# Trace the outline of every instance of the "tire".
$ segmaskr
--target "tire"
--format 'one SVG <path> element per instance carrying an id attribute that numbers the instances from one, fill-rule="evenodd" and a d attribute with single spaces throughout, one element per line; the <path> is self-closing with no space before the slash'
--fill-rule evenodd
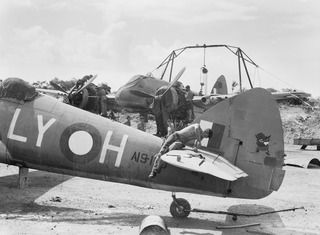
<path id="1" fill-rule="evenodd" d="M 191 207 L 188 201 L 182 198 L 177 198 L 176 201 L 173 201 L 170 206 L 170 211 L 171 215 L 175 218 L 186 218 L 190 213 Z"/>

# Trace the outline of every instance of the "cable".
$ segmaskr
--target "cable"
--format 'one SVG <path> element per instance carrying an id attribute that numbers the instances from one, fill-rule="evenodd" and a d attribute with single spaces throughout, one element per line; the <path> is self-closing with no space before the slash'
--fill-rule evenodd
<path id="1" fill-rule="evenodd" d="M 279 81 L 280 81 L 293 89 L 296 89 L 293 85 L 283 80 L 277 76 L 263 68 L 259 66 L 258 68 L 259 68 L 263 71 L 268 74 L 275 79 Z"/>

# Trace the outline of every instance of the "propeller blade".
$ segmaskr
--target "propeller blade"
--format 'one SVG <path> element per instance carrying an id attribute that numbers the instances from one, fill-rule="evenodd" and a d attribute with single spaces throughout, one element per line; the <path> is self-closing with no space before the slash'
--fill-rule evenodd
<path id="1" fill-rule="evenodd" d="M 97 78 L 97 75 L 94 75 L 93 77 L 89 79 L 83 87 L 80 87 L 82 88 L 77 91 L 76 92 L 76 93 L 80 92 L 84 89 L 90 84 Z"/>
<path id="2" fill-rule="evenodd" d="M 90 84 L 91 84 L 94 79 L 96 79 L 97 75 L 95 75 L 92 77 L 87 81 L 85 83 L 79 90 L 75 90 L 77 89 L 77 84 L 73 86 L 69 92 L 68 93 L 69 98 L 72 95 L 78 94 L 80 92 L 84 89 Z"/>
<path id="3" fill-rule="evenodd" d="M 49 82 L 52 87 L 54 87 L 55 90 L 58 90 L 66 94 L 67 94 L 67 91 L 58 84 L 52 81 Z"/>
<path id="4" fill-rule="evenodd" d="M 163 94 L 160 95 L 163 96 L 170 90 L 170 89 L 178 80 L 182 75 L 185 71 L 186 69 L 186 67 L 183 67 L 179 72 L 174 79 L 175 80 L 172 80 L 168 87 Z"/>

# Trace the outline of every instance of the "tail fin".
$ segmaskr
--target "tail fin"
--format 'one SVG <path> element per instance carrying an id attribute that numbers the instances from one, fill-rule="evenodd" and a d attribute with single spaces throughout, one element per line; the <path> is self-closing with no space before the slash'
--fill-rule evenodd
<path id="1" fill-rule="evenodd" d="M 213 137 L 207 142 L 202 144 L 207 152 L 208 151 L 220 154 L 225 158 L 248 174 L 249 176 L 228 184 L 226 196 L 235 197 L 250 198 L 254 199 L 264 197 L 279 188 L 282 182 L 284 175 L 282 168 L 284 160 L 284 148 L 283 133 L 280 115 L 277 105 L 270 93 L 261 88 L 256 88 L 223 101 L 217 104 L 206 112 L 196 120 L 203 128 L 212 128 L 213 132 Z"/>
<path id="2" fill-rule="evenodd" d="M 228 92 L 226 80 L 224 76 L 225 75 L 221 75 L 217 80 L 214 85 L 211 91 L 211 94 L 228 94 Z"/>

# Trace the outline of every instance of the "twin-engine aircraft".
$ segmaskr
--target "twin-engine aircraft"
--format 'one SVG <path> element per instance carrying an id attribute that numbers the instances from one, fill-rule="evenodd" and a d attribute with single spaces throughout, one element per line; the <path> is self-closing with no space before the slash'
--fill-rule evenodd
<path id="1" fill-rule="evenodd" d="M 187 112 L 188 106 L 186 98 L 186 92 L 182 84 L 177 81 L 181 76 L 185 70 L 184 67 L 170 83 L 166 81 L 149 76 L 138 75 L 134 77 L 117 91 L 114 96 L 108 95 L 107 102 L 111 103 L 114 98 L 116 104 L 123 109 L 129 112 L 136 112 L 143 114 L 151 113 L 155 115 L 157 126 L 157 131 L 161 136 L 165 136 L 168 132 L 162 131 L 167 129 L 167 123 L 168 119 L 180 121 L 189 121 Z M 193 105 L 200 108 L 202 113 L 204 109 L 212 106 L 212 102 L 207 102 L 211 96 L 217 96 L 227 94 L 227 86 L 225 78 L 222 74 L 217 80 L 212 89 L 213 94 L 208 96 L 200 95 L 193 91 L 194 96 Z M 155 99 L 156 95 L 162 95 L 160 102 Z M 223 99 L 226 97 L 223 95 Z"/>
<path id="2" fill-rule="evenodd" d="M 113 100 L 113 106 L 117 105 L 124 109 L 130 112 L 149 113 L 153 113 L 157 115 L 152 107 L 155 95 L 162 89 L 168 87 L 170 83 L 164 80 L 158 79 L 150 76 L 136 75 L 118 90 L 114 96 L 109 95 L 108 103 L 112 103 Z M 194 107 L 198 108 L 198 112 L 202 112 L 210 108 L 221 101 L 229 98 L 238 94 L 239 93 L 228 93 L 228 89 L 225 76 L 221 74 L 216 81 L 209 95 L 200 95 L 196 92 L 192 92 L 194 93 L 193 103 Z M 300 103 L 306 103 L 311 94 L 301 91 L 292 90 L 294 91 L 271 92 L 272 96 L 277 102 L 286 101 L 290 101 Z M 178 94 L 177 89 L 171 88 L 167 93 L 167 98 L 164 100 L 165 106 L 169 113 L 180 109 L 184 110 L 185 99 Z"/>
<path id="3" fill-rule="evenodd" d="M 170 83 L 167 81 L 155 78 L 151 76 L 137 75 L 132 78 L 115 93 L 115 100 L 118 105 L 130 112 L 152 112 L 152 105 L 155 95 L 160 92 L 161 89 L 167 89 L 173 82 Z M 204 95 L 200 95 L 196 92 L 193 92 L 195 96 L 194 105 L 198 106 L 202 106 L 206 104 L 206 100 L 201 101 L 201 97 L 207 99 L 211 96 L 227 95 L 227 86 L 225 77 L 222 74 L 217 80 L 214 85 L 211 91 L 211 94 L 206 96 Z M 181 87 L 176 89 L 172 88 L 168 90 L 166 96 L 168 96 L 168 102 L 167 106 L 169 111 L 175 110 L 179 108 L 179 104 L 182 105 L 185 101 L 180 95 L 177 91 L 177 89 L 181 89 Z M 181 91 L 183 94 L 184 90 Z"/>
<path id="4" fill-rule="evenodd" d="M 0 88 L 0 162 L 16 166 L 95 179 L 109 181 L 174 192 L 183 192 L 225 197 L 256 199 L 262 198 L 279 189 L 283 179 L 284 145 L 280 114 L 275 101 L 267 90 L 255 88 L 221 102 L 205 112 L 194 121 L 204 128 L 211 128 L 213 132 L 213 137 L 209 139 L 204 139 L 198 153 L 188 150 L 171 151 L 161 157 L 164 163 L 158 176 L 150 181 L 148 177 L 152 167 L 155 155 L 161 149 L 162 139 L 153 135 L 60 102 L 52 97 L 38 94 L 35 89 L 22 80 L 16 79 L 6 79 Z M 190 213 L 190 205 L 186 200 L 173 197 L 174 199 L 170 209 L 172 216 L 185 217 Z"/>

